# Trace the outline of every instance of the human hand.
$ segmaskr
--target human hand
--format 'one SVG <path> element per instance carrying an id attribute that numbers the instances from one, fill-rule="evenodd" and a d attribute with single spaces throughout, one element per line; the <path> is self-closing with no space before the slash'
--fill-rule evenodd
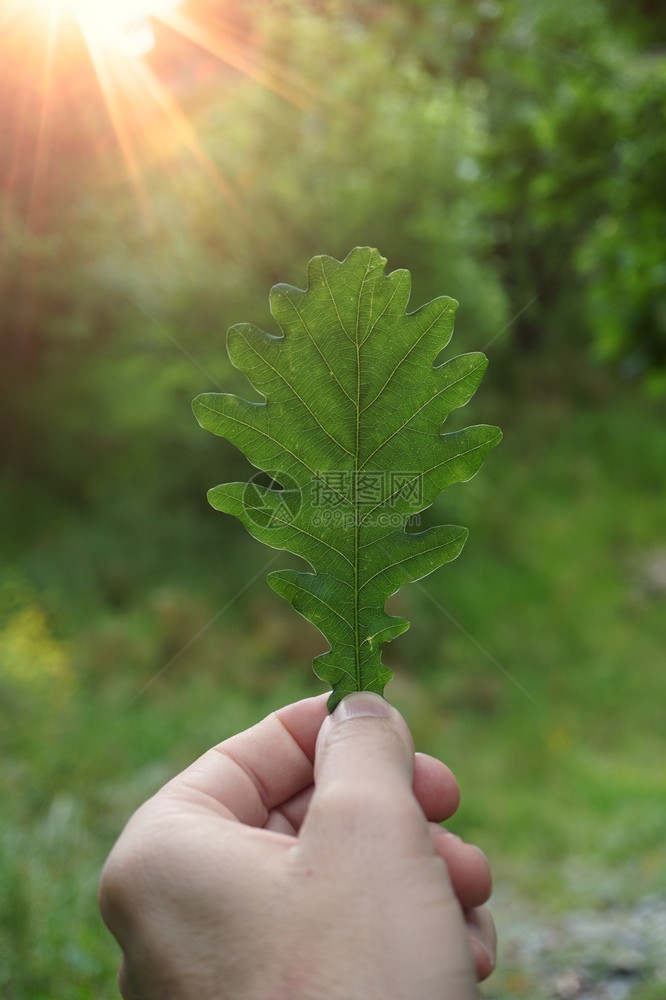
<path id="1" fill-rule="evenodd" d="M 483 905 L 490 893 L 490 873 L 483 853 L 438 826 L 457 809 L 458 791 L 454 777 L 442 762 L 414 752 L 409 730 L 398 712 L 376 694 L 349 695 L 330 717 L 323 696 L 290 705 L 211 750 L 174 779 L 136 812 L 110 855 L 101 878 L 101 913 L 124 951 L 119 980 L 124 1000 L 455 1000 L 475 998 L 475 982 L 491 972 L 495 945 L 492 919 Z"/>

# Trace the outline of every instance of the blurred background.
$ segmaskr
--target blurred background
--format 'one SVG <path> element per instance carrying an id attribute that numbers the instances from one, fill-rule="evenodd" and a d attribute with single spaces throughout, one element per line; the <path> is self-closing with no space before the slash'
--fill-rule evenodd
<path id="1" fill-rule="evenodd" d="M 486 997 L 654 999 L 664 996 L 666 776 L 663 768 L 666 691 L 666 261 L 664 250 L 666 183 L 666 9 L 654 0 L 444 0 L 153 0 L 1 0 L 0 31 L 0 995 L 5 1000 L 111 1000 L 118 955 L 95 910 L 96 881 L 103 859 L 133 808 L 204 749 L 284 703 L 322 690 L 309 665 L 326 644 L 265 583 L 266 569 L 289 565 L 206 504 L 206 488 L 250 471 L 233 447 L 197 428 L 189 402 L 201 390 L 247 391 L 224 349 L 227 326 L 247 319 L 273 331 L 267 292 L 277 280 L 303 287 L 308 258 L 321 252 L 341 258 L 356 245 L 376 245 L 394 268 L 413 272 L 413 307 L 447 293 L 462 303 L 450 352 L 486 349 L 490 370 L 474 400 L 455 420 L 499 423 L 506 437 L 475 479 L 442 495 L 433 516 L 471 528 L 460 559 L 391 599 L 413 628 L 384 652 L 396 675 L 386 693 L 407 717 L 419 748 L 444 757 L 458 774 L 464 799 L 451 828 L 483 845 L 496 870 L 496 909 L 505 944 Z"/>

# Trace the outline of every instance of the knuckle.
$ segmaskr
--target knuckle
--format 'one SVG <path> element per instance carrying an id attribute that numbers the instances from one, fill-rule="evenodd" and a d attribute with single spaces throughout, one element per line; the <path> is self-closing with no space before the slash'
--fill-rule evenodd
<path id="1" fill-rule="evenodd" d="M 358 778 L 348 778 L 343 781 L 337 780 L 329 784 L 319 797 L 319 807 L 329 820 L 350 831 L 365 826 L 379 827 L 388 831 L 399 819 L 403 828 L 412 821 L 424 826 L 426 822 L 418 803 L 407 790 L 379 782 L 371 782 Z"/>
<path id="2" fill-rule="evenodd" d="M 114 931 L 125 926 L 129 921 L 137 898 L 141 893 L 141 885 L 144 873 L 144 867 L 140 857 L 121 837 L 103 867 L 99 882 L 98 899 L 101 914 L 108 927 Z"/>

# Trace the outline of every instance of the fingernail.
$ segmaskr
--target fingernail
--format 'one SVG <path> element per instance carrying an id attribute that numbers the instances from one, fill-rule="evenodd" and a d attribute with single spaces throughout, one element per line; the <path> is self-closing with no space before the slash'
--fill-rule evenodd
<path id="1" fill-rule="evenodd" d="M 485 957 L 490 964 L 490 969 L 494 968 L 496 961 L 496 956 L 494 951 L 481 937 L 477 927 L 467 923 L 471 946 L 478 949 Z"/>
<path id="2" fill-rule="evenodd" d="M 390 713 L 390 707 L 383 697 L 377 694 L 369 692 L 361 692 L 348 695 L 341 701 L 333 713 L 333 718 L 336 723 L 346 721 L 353 718 L 366 717 L 388 717 Z"/>

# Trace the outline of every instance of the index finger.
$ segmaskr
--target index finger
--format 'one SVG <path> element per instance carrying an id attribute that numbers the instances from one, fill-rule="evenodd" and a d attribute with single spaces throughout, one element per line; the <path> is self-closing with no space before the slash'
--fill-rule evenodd
<path id="1" fill-rule="evenodd" d="M 294 703 L 278 710 L 251 728 L 224 741 L 208 751 L 166 785 L 163 791 L 193 801 L 203 801 L 223 816 L 254 826 L 264 827 L 271 811 L 309 786 L 313 780 L 313 762 L 317 735 L 324 719 L 328 714 L 326 706 L 327 694 Z"/>

